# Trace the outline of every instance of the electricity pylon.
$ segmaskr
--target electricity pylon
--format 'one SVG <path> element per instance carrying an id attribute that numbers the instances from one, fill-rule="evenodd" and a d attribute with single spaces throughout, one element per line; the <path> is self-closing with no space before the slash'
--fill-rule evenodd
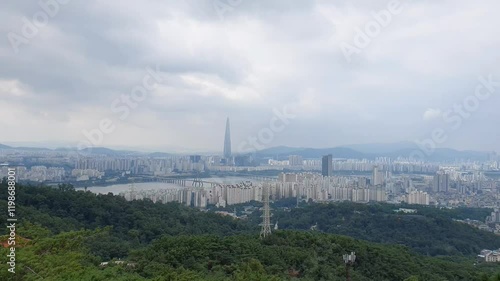
<path id="1" fill-rule="evenodd" d="M 265 183 L 263 185 L 263 203 L 264 203 L 262 216 L 263 220 L 261 224 L 260 223 L 261 227 L 260 237 L 261 239 L 266 237 L 270 235 L 271 233 L 271 224 L 270 219 L 272 215 L 271 214 L 271 210 L 269 204 L 270 191 L 270 187 L 269 184 Z"/>

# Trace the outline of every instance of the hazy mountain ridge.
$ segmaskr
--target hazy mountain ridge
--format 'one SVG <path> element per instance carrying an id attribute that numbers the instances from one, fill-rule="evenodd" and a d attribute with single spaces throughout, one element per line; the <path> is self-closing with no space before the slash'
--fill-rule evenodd
<path id="1" fill-rule="evenodd" d="M 0 144 L 0 149 L 11 149 L 12 147 L 6 145 Z"/>
<path id="2" fill-rule="evenodd" d="M 262 158 L 285 159 L 290 155 L 299 155 L 307 159 L 316 158 L 316 159 L 328 154 L 332 154 L 333 158 L 370 159 L 374 159 L 377 157 L 389 157 L 393 158 L 402 157 L 408 157 L 416 155 L 420 155 L 424 156 L 424 160 L 433 161 L 449 161 L 469 159 L 475 161 L 484 161 L 488 159 L 489 152 L 466 150 L 462 151 L 448 148 L 437 148 L 428 155 L 415 144 L 410 142 L 398 142 L 400 143 L 374 144 L 365 144 L 349 145 L 326 148 L 316 148 L 298 147 L 280 146 L 272 147 L 257 151 L 254 155 Z M 131 155 L 143 155 L 153 157 L 164 157 L 174 155 L 182 155 L 186 153 L 154 152 L 141 152 L 129 150 L 119 150 L 103 147 L 92 147 L 77 151 L 84 155 L 130 156 Z M 0 144 L 0 149 L 11 150 L 34 151 L 45 151 L 76 152 L 77 148 L 66 147 L 53 149 L 38 147 L 14 147 Z"/>
<path id="3" fill-rule="evenodd" d="M 416 145 L 413 147 L 404 147 L 401 145 L 395 145 L 393 150 L 389 150 L 389 144 L 373 149 L 376 151 L 369 153 L 363 152 L 349 147 L 349 146 L 326 148 L 301 148 L 283 147 L 283 146 L 276 148 L 273 147 L 256 152 L 256 156 L 269 157 L 280 159 L 286 159 L 286 156 L 292 154 L 301 156 L 306 159 L 315 158 L 319 158 L 324 155 L 332 154 L 333 158 L 375 159 L 377 157 L 389 157 L 393 158 L 402 157 L 408 158 L 412 156 L 423 156 L 423 160 L 434 161 L 445 161 L 464 160 L 468 159 L 476 161 L 483 161 L 488 159 L 489 152 L 474 151 L 468 150 L 463 151 L 447 148 L 437 148 L 427 155 L 425 151 L 419 149 Z M 361 150 L 366 150 L 370 145 L 354 145 L 354 147 L 362 147 Z M 382 148 L 384 151 L 380 152 Z"/>

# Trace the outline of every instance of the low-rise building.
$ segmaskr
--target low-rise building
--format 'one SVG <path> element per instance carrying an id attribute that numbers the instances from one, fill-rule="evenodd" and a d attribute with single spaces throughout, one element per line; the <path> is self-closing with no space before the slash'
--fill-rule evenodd
<path id="1" fill-rule="evenodd" d="M 500 262 L 500 249 L 496 250 L 482 250 L 480 254 L 479 253 L 478 258 L 485 262 L 491 263 Z"/>

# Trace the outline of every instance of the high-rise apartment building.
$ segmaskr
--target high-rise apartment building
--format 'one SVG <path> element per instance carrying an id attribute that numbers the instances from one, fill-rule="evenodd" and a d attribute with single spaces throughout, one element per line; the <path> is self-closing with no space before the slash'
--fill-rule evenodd
<path id="1" fill-rule="evenodd" d="M 426 192 L 418 191 L 412 191 L 412 192 L 406 195 L 405 198 L 405 202 L 409 204 L 429 205 L 430 203 L 430 196 Z"/>
<path id="2" fill-rule="evenodd" d="M 372 173 L 372 182 L 371 182 L 373 186 L 382 185 L 384 180 L 383 172 L 379 170 L 379 168 L 378 166 L 374 166 Z"/>
<path id="3" fill-rule="evenodd" d="M 434 177 L 433 186 L 432 190 L 437 193 L 442 192 L 448 192 L 449 187 L 449 183 L 450 175 L 440 171 Z"/>
<path id="4" fill-rule="evenodd" d="M 292 166 L 302 166 L 303 164 L 303 160 L 302 156 L 296 155 L 291 155 L 287 158 L 289 158 L 289 165 Z"/>
<path id="5" fill-rule="evenodd" d="M 500 209 L 495 209 L 491 214 L 488 218 L 487 216 L 487 222 L 490 223 L 500 223 Z"/>
<path id="6" fill-rule="evenodd" d="M 328 177 L 333 175 L 333 159 L 331 154 L 327 155 L 322 157 L 322 175 L 324 176 L 328 176 Z"/>
<path id="7" fill-rule="evenodd" d="M 201 155 L 190 155 L 189 158 L 191 163 L 196 163 L 200 162 L 201 158 Z"/>

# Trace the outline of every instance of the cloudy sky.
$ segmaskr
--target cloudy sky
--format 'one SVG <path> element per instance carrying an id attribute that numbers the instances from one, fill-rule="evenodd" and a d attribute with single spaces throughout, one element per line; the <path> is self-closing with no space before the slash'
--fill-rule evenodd
<path id="1" fill-rule="evenodd" d="M 37 1 L 3 1 L 0 5 L 0 114 L 0 143 L 38 143 L 75 146 L 88 139 L 83 131 L 95 133 L 104 119 L 104 132 L 101 138 L 94 134 L 99 146 L 171 150 L 222 151 L 225 118 L 230 117 L 234 149 L 250 138 L 256 138 L 260 145 L 268 147 L 277 145 L 327 147 L 348 144 L 430 140 L 435 129 L 441 131 L 439 146 L 461 149 L 492 150 L 500 151 L 500 83 L 500 38 L 498 34 L 500 1 L 430 0 L 392 2 L 387 0 L 328 1 L 294 0 L 188 0 L 184 1 L 76 0 L 42 0 L 48 7 L 40 6 Z M 123 102 L 134 93 L 140 101 Z M 290 115 L 284 127 L 280 122 L 283 114 Z M 149 89 L 141 92 L 144 81 L 148 81 Z M 459 104 L 467 106 L 459 114 Z"/>

